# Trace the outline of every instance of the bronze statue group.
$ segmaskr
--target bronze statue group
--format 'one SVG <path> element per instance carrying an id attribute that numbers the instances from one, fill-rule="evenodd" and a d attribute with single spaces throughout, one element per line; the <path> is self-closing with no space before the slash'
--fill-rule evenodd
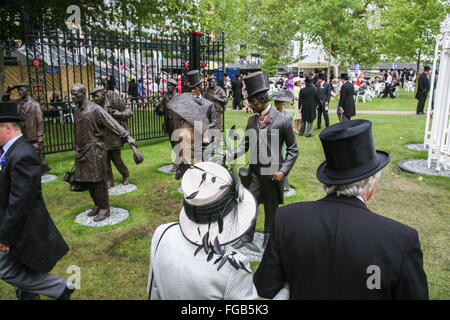
<path id="1" fill-rule="evenodd" d="M 291 120 L 283 110 L 283 102 L 293 100 L 293 95 L 283 91 L 269 97 L 269 81 L 266 73 L 257 72 L 244 76 L 248 102 L 255 115 L 248 118 L 245 135 L 237 148 L 231 149 L 228 144 L 222 154 L 225 161 L 219 163 L 206 156 L 208 148 L 222 138 L 222 118 L 228 100 L 222 88 L 218 87 L 214 76 L 209 76 L 207 89 L 203 92 L 199 69 L 187 73 L 190 92 L 178 94 L 176 90 L 177 82 L 169 78 L 167 91 L 156 106 L 156 112 L 164 118 L 164 131 L 169 135 L 177 160 L 173 170 L 181 181 L 184 199 L 177 222 L 161 225 L 154 232 L 150 248 L 150 261 L 147 291 L 149 299 L 223 299 L 227 300 L 268 298 L 273 299 L 428 299 L 428 289 L 417 230 L 374 213 L 365 205 L 373 195 L 382 170 L 390 161 L 390 154 L 374 149 L 371 121 L 350 119 L 354 114 L 344 112 L 344 121 L 328 127 L 319 134 L 326 160 L 317 169 L 317 178 L 323 185 L 326 196 L 318 201 L 296 203 L 283 206 L 286 180 L 300 153 Z M 4 102 L 0 109 L 0 132 L 1 158 L 0 185 L 2 189 L 0 213 L 0 278 L 15 287 L 18 299 L 38 299 L 40 294 L 67 300 L 74 291 L 74 285 L 48 273 L 68 249 L 45 208 L 41 193 L 40 176 L 45 170 L 45 161 L 42 155 L 42 134 L 35 136 L 27 132 L 28 109 L 34 107 L 36 115 L 40 112 L 31 98 L 24 94 L 19 102 Z M 123 183 L 129 183 L 129 172 L 120 156 L 120 149 L 125 141 L 133 148 L 136 164 L 144 160 L 127 128 L 127 120 L 132 114 L 123 101 L 116 93 L 97 87 L 91 93 L 95 102 L 87 99 L 85 86 L 76 83 L 71 90 L 72 100 L 77 106 L 74 117 L 76 158 L 74 168 L 67 178 L 73 190 L 88 190 L 95 205 L 88 215 L 100 222 L 110 215 L 108 189 L 113 183 L 109 161 L 114 163 L 123 177 Z M 249 258 L 238 250 L 242 247 L 257 250 L 253 244 L 259 203 L 264 207 L 263 254 L 262 260 L 253 276 Z M 248 152 L 249 163 L 238 170 L 235 161 Z M 323 113 L 328 112 L 328 100 L 315 94 Z M 24 183 L 30 187 L 18 191 Z M 30 247 L 40 247 L 30 254 Z M 309 123 L 306 135 L 312 131 Z M 300 94 L 299 101 L 306 101 Z"/>

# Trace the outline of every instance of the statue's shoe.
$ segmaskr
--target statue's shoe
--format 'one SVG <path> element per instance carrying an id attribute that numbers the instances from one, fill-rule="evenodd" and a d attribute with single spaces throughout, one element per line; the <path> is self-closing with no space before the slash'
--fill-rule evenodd
<path id="1" fill-rule="evenodd" d="M 86 215 L 90 217 L 95 216 L 99 213 L 100 208 L 96 206 Z"/>
<path id="2" fill-rule="evenodd" d="M 98 222 L 104 220 L 110 216 L 110 210 L 109 208 L 107 209 L 100 209 L 99 213 L 95 219 L 94 218 L 94 222 Z"/>

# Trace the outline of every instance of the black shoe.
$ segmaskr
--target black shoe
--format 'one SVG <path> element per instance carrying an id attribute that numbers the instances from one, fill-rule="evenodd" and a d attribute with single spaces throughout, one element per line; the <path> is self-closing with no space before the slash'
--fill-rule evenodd
<path id="1" fill-rule="evenodd" d="M 308 134 L 310 135 L 306 135 L 307 138 L 312 137 L 312 134 Z"/>
<path id="2" fill-rule="evenodd" d="M 300 134 L 300 133 L 297 135 L 302 136 L 304 135 L 304 133 Z"/>
<path id="3" fill-rule="evenodd" d="M 70 300 L 71 295 L 74 293 L 75 289 L 76 288 L 69 289 L 71 288 L 66 287 L 62 294 L 57 300 Z"/>

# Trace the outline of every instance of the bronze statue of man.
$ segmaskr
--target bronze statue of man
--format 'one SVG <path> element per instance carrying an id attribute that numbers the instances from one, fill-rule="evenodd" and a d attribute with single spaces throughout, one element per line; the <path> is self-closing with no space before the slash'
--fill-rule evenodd
<path id="1" fill-rule="evenodd" d="M 12 90 L 17 89 L 20 98 L 15 101 L 18 107 L 18 114 L 27 120 L 20 122 L 21 129 L 26 139 L 31 142 L 41 161 L 41 171 L 43 175 L 52 169 L 49 165 L 48 165 L 42 152 L 42 148 L 44 132 L 44 127 L 43 114 L 39 102 L 32 98 L 30 94 L 29 85 L 25 83 L 22 83 L 17 85 L 8 87 L 1 101 L 10 101 L 10 95 Z"/>
<path id="2" fill-rule="evenodd" d="M 94 88 L 91 92 L 95 102 L 106 110 L 124 129 L 128 131 L 128 119 L 132 116 L 132 112 L 125 102 L 117 92 L 112 91 L 108 91 L 103 87 L 99 86 Z M 121 149 L 123 146 L 123 141 L 115 134 L 111 131 L 107 129 L 104 142 L 107 151 L 106 166 L 106 179 L 108 188 L 114 186 L 114 182 L 111 161 L 112 161 L 122 176 L 122 184 L 127 185 L 129 182 L 129 172 L 121 157 Z"/>
<path id="3" fill-rule="evenodd" d="M 107 129 L 111 131 L 132 146 L 136 147 L 136 142 L 124 128 L 104 109 L 95 103 L 86 98 L 86 89 L 84 85 L 80 83 L 75 83 L 71 89 L 71 96 L 73 101 L 77 106 L 74 115 L 75 146 L 76 154 L 73 181 L 86 185 L 94 202 L 95 206 L 87 215 L 97 217 L 93 220 L 96 222 L 103 220 L 110 216 L 109 197 L 106 182 L 105 162 L 106 156 L 105 139 Z"/>
<path id="4" fill-rule="evenodd" d="M 222 119 L 228 99 L 224 91 L 221 87 L 216 85 L 216 79 L 214 75 L 208 78 L 208 87 L 205 92 L 205 98 L 210 101 L 214 102 L 216 120 L 216 124 L 215 128 L 222 131 Z"/>
<path id="5" fill-rule="evenodd" d="M 169 139 L 172 133 L 175 129 L 179 127 L 179 124 L 175 123 L 177 118 L 173 112 L 166 107 L 172 99 L 178 95 L 177 90 L 177 81 L 173 79 L 169 79 L 167 82 L 167 92 L 156 105 L 155 111 L 159 115 L 164 117 L 164 121 L 163 128 L 165 133 L 169 135 Z M 172 141 L 171 141 L 172 147 L 177 143 Z"/>

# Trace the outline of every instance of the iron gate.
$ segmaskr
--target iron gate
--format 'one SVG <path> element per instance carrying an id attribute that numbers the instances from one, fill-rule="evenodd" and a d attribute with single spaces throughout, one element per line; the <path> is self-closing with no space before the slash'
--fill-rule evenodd
<path id="1" fill-rule="evenodd" d="M 75 106 L 70 97 L 70 89 L 74 83 L 80 82 L 85 85 L 88 93 L 99 84 L 119 92 L 133 111 L 133 115 L 129 120 L 130 133 L 137 140 L 153 139 L 164 136 L 162 126 L 163 118 L 156 115 L 155 106 L 166 89 L 166 80 L 171 77 L 178 79 L 181 88 L 184 74 L 195 67 L 195 61 L 199 61 L 203 74 L 212 73 L 214 69 L 224 70 L 224 38 L 197 34 L 181 34 L 177 36 L 167 37 L 151 34 L 147 36 L 140 36 L 116 32 L 102 33 L 81 33 L 78 29 L 71 32 L 45 32 L 41 30 L 30 30 L 26 32 L 25 45 L 18 49 L 26 62 L 26 67 L 20 69 L 20 78 L 29 83 L 32 96 L 40 102 L 43 111 L 45 132 L 43 149 L 45 154 L 72 150 L 74 147 L 73 114 Z M 195 39 L 199 40 L 200 46 L 193 46 Z M 15 83 L 5 83 L 5 87 L 10 84 Z"/>

